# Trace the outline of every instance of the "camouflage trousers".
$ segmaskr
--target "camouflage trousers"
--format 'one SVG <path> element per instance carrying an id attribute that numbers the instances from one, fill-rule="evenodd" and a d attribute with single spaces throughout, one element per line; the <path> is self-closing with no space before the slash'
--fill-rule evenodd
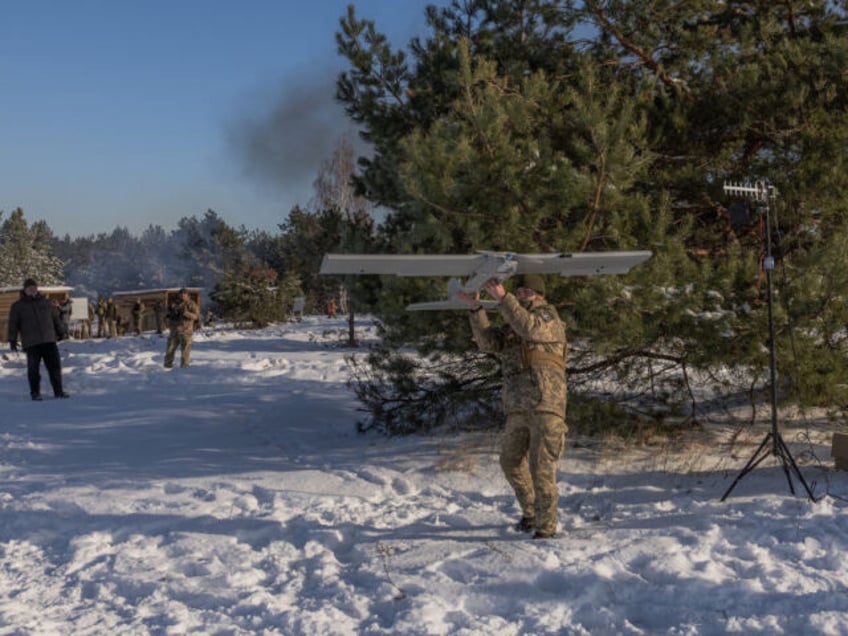
<path id="1" fill-rule="evenodd" d="M 169 336 L 167 343 L 164 364 L 165 368 L 172 368 L 177 348 L 179 347 L 181 351 L 181 367 L 185 367 L 189 366 L 190 358 L 190 354 L 193 338 L 193 334 L 172 331 Z"/>
<path id="2" fill-rule="evenodd" d="M 508 415 L 501 445 L 500 464 L 507 480 L 513 488 L 524 517 L 535 519 L 537 531 L 550 534 L 556 532 L 558 500 L 557 465 L 564 449 L 567 427 L 561 416 L 542 412 L 525 413 Z"/>

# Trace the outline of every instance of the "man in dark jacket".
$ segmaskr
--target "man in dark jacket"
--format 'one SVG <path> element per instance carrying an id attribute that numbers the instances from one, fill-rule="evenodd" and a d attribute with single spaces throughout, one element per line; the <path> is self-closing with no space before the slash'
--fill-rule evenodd
<path id="1" fill-rule="evenodd" d="M 61 320 L 50 301 L 39 293 L 36 280 L 28 278 L 24 283 L 19 299 L 10 308 L 8 324 L 8 341 L 12 351 L 17 351 L 19 333 L 23 350 L 27 355 L 27 368 L 31 399 L 41 401 L 40 388 L 41 381 L 40 364 L 44 361 L 55 396 L 59 398 L 70 397 L 62 388 L 61 361 L 56 339 L 67 335 Z"/>

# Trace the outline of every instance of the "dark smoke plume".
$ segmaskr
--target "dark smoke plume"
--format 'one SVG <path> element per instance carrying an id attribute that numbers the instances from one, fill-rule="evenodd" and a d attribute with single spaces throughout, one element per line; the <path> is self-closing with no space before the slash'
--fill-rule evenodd
<path id="1" fill-rule="evenodd" d="M 302 190 L 305 184 L 312 184 L 324 162 L 331 157 L 338 140 L 354 127 L 335 98 L 335 72 L 325 72 L 318 77 L 301 77 L 287 81 L 266 104 L 252 104 L 228 131 L 229 144 L 242 164 L 245 175 L 266 186 L 284 191 L 296 189 Z"/>

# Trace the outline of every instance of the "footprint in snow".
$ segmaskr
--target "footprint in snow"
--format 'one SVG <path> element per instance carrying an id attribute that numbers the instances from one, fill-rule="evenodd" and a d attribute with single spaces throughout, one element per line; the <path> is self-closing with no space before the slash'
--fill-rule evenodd
<path id="1" fill-rule="evenodd" d="M 401 477 L 395 477 L 392 481 L 392 488 L 397 494 L 404 495 L 408 495 L 412 493 L 414 489 L 411 483 L 407 480 Z"/>

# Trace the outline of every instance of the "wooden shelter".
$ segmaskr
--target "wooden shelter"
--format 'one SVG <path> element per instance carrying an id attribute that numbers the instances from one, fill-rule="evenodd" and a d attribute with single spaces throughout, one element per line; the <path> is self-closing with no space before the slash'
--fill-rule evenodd
<path id="1" fill-rule="evenodd" d="M 144 307 L 142 327 L 143 331 L 156 330 L 157 328 L 155 307 L 157 302 L 161 303 L 163 313 L 165 317 L 169 304 L 177 300 L 179 296 L 179 292 L 182 287 L 173 287 L 157 289 L 143 289 L 132 291 L 114 291 L 111 296 L 116 306 L 118 315 L 123 323 L 127 325 L 127 332 L 131 333 L 135 327 L 132 315 L 132 309 L 136 300 L 140 300 Z M 201 288 L 195 287 L 185 287 L 191 300 L 195 302 L 200 310 L 201 304 Z M 167 330 L 167 320 L 164 324 Z"/>
<path id="2" fill-rule="evenodd" d="M 17 286 L 15 287 L 0 287 L 0 336 L 5 341 L 7 337 L 9 312 L 12 304 L 20 298 L 22 287 Z M 65 286 L 39 286 L 38 289 L 40 294 L 51 300 L 57 300 L 61 302 L 70 297 L 71 292 L 73 288 Z"/>

